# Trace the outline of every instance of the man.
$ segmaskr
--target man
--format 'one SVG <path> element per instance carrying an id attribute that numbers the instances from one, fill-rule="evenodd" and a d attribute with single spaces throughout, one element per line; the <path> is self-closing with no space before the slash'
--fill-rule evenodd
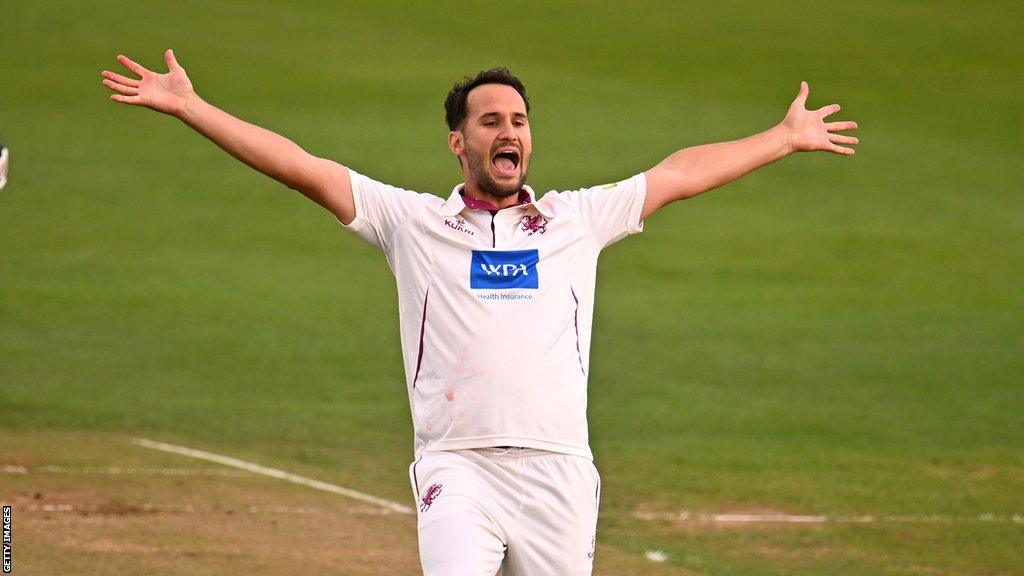
<path id="1" fill-rule="evenodd" d="M 201 100 L 171 50 L 165 52 L 169 73 L 157 74 L 122 56 L 117 59 L 140 79 L 105 71 L 101 73 L 116 102 L 143 106 L 175 116 L 246 164 L 298 191 L 332 212 L 342 224 L 384 252 L 398 284 L 403 354 L 415 434 L 415 457 L 409 476 L 417 499 L 421 561 L 425 575 L 492 576 L 503 567 L 505 575 L 579 575 L 591 573 L 600 486 L 587 440 L 586 393 L 597 256 L 604 247 L 643 228 L 644 220 L 664 205 L 708 191 L 796 151 L 822 150 L 850 156 L 858 139 L 834 133 L 857 128 L 854 122 L 823 122 L 839 105 L 806 111 L 808 84 L 804 83 L 781 124 L 742 140 L 682 149 L 645 172 L 611 185 L 536 196 L 526 182 L 532 150 L 528 99 L 522 83 L 505 69 L 488 70 L 453 87 L 445 102 L 449 147 L 460 163 L 465 181 L 445 199 L 384 185 L 332 161 L 310 155 L 285 138 L 235 118 Z"/>

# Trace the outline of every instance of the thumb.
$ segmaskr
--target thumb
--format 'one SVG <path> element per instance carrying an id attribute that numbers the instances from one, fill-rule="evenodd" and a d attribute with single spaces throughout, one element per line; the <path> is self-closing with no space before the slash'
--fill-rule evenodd
<path id="1" fill-rule="evenodd" d="M 802 81 L 798 94 L 794 103 L 798 103 L 802 107 L 806 108 L 806 103 L 809 92 L 809 87 L 806 81 Z"/>
<path id="2" fill-rule="evenodd" d="M 168 49 L 165 53 L 165 60 L 168 66 L 169 70 L 173 70 L 181 68 L 176 59 L 173 53 L 173 49 Z"/>

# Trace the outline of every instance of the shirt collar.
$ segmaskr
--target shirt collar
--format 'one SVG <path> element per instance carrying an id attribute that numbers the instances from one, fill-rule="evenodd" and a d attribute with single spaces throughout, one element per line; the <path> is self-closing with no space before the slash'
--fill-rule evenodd
<path id="1" fill-rule="evenodd" d="M 441 207 L 441 215 L 452 217 L 461 213 L 464 209 L 479 210 L 493 210 L 494 206 L 487 202 L 465 197 L 461 194 L 466 184 L 458 184 L 453 190 L 447 201 Z M 518 201 L 513 207 L 533 205 L 540 213 L 548 218 L 552 217 L 551 211 L 537 203 L 535 193 L 531 187 L 524 185 L 519 192 Z"/>

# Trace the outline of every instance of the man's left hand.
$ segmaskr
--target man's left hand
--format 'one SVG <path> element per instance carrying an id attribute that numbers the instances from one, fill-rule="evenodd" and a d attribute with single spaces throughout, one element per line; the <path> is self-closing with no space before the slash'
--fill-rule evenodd
<path id="1" fill-rule="evenodd" d="M 853 121 L 824 122 L 825 118 L 841 110 L 840 104 L 832 104 L 811 112 L 805 108 L 810 86 L 802 81 L 799 93 L 789 108 L 786 116 L 780 125 L 789 136 L 792 151 L 816 151 L 821 150 L 838 154 L 855 155 L 853 148 L 839 145 L 857 145 L 859 140 L 855 137 L 832 133 L 839 131 L 857 130 L 857 123 Z"/>

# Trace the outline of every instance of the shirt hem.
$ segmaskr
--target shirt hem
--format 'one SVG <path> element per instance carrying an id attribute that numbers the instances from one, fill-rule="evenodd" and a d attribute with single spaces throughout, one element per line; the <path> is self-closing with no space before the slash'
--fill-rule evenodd
<path id="1" fill-rule="evenodd" d="M 491 436 L 451 440 L 435 441 L 415 451 L 416 457 L 425 452 L 452 451 L 461 450 L 510 446 L 525 448 L 529 448 L 582 457 L 592 461 L 594 456 L 588 446 L 571 445 L 531 438 L 510 436 Z"/>

